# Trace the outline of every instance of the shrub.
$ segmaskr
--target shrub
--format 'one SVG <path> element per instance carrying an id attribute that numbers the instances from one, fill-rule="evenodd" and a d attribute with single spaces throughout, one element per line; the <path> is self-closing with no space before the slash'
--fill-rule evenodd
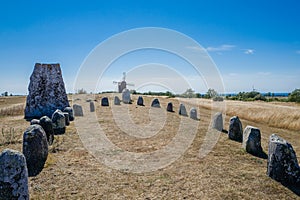
<path id="1" fill-rule="evenodd" d="M 288 97 L 288 101 L 294 102 L 298 102 L 299 104 L 300 100 L 300 89 L 295 89 Z"/>

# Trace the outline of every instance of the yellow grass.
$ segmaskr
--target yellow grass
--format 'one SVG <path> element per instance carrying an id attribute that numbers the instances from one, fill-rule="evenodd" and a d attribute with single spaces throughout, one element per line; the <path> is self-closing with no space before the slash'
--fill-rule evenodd
<path id="1" fill-rule="evenodd" d="M 200 120 L 195 139 L 189 148 L 180 158 L 170 165 L 162 169 L 153 172 L 136 174 L 124 172 L 110 168 L 100 162 L 85 149 L 76 130 L 74 122 L 68 127 L 64 135 L 55 136 L 54 144 L 49 148 L 49 156 L 44 169 L 38 176 L 29 178 L 30 192 L 31 199 L 295 199 L 300 198 L 279 183 L 266 176 L 267 160 L 261 159 L 248 154 L 241 148 L 241 144 L 228 139 L 226 134 L 221 133 L 217 144 L 206 157 L 199 159 L 199 149 L 203 143 L 210 121 L 212 104 L 209 100 L 195 99 L 175 99 L 159 98 L 163 109 L 165 109 L 168 102 L 173 102 L 175 113 L 167 113 L 165 125 L 154 137 L 143 139 L 134 138 L 121 130 L 114 121 L 111 107 L 100 107 L 100 97 L 109 96 L 111 104 L 112 98 L 108 95 L 97 95 L 96 112 L 99 123 L 110 140 L 121 148 L 133 152 L 148 152 L 157 150 L 168 144 L 175 135 L 181 118 L 178 114 L 179 103 L 185 102 L 188 111 L 192 106 L 198 108 L 200 112 Z M 290 119 L 290 115 L 293 111 L 286 113 L 286 106 L 299 109 L 297 105 L 285 104 L 276 105 L 260 102 L 232 102 L 228 101 L 224 127 L 228 127 L 229 118 L 233 115 L 240 116 L 243 125 L 256 125 L 261 129 L 262 137 L 262 147 L 266 153 L 268 149 L 268 137 L 273 133 L 277 133 L 291 143 L 299 157 L 300 149 L 300 137 L 298 132 L 278 127 L 277 123 L 272 127 L 269 118 L 265 118 L 262 110 L 272 113 L 280 113 L 284 116 L 278 115 L 271 116 L 273 120 Z M 153 97 L 144 97 L 145 107 L 136 106 L 137 96 L 133 96 L 134 102 L 129 106 L 129 113 L 134 123 L 139 124 L 145 124 L 149 123 L 148 111 Z M 16 129 L 17 138 L 22 138 L 22 131 L 30 124 L 23 119 L 23 115 L 18 116 L 7 116 L 0 118 L 0 127 L 8 131 L 11 126 Z M 14 144 L 5 144 L 0 147 L 0 151 L 6 148 L 10 148 L 22 151 L 22 141 Z M 259 115 L 260 122 L 251 121 L 250 117 L 254 114 Z"/>

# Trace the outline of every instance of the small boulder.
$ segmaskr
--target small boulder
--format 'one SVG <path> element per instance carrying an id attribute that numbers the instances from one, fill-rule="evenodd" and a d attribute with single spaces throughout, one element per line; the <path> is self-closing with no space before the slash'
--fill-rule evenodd
<path id="1" fill-rule="evenodd" d="M 129 90 L 125 88 L 122 92 L 122 102 L 126 104 L 132 103 L 131 102 L 130 91 Z"/>
<path id="2" fill-rule="evenodd" d="M 73 107 L 74 116 L 83 116 L 83 111 L 82 106 L 78 105 L 79 104 L 74 104 Z"/>
<path id="3" fill-rule="evenodd" d="M 39 124 L 41 122 L 37 119 L 33 119 L 30 121 L 30 125 L 37 124 Z"/>
<path id="4" fill-rule="evenodd" d="M 64 113 L 61 111 L 57 109 L 53 114 L 52 117 L 52 123 L 53 127 L 54 135 L 63 134 L 65 133 L 66 126 L 66 122 Z"/>
<path id="5" fill-rule="evenodd" d="M 44 116 L 40 118 L 40 125 L 44 130 L 46 134 L 47 140 L 49 145 L 52 145 L 53 143 L 54 137 L 54 133 L 53 128 L 52 121 L 49 117 L 45 116 Z"/>
<path id="6" fill-rule="evenodd" d="M 261 136 L 260 129 L 251 126 L 247 126 L 244 130 L 243 135 L 243 140 L 242 147 L 249 153 L 256 156 L 259 156 L 263 154 L 263 151 L 261 145 Z"/>
<path id="7" fill-rule="evenodd" d="M 101 106 L 109 106 L 109 101 L 107 97 L 103 97 L 101 100 Z"/>
<path id="8" fill-rule="evenodd" d="M 169 102 L 167 106 L 167 111 L 170 112 L 174 112 L 173 107 L 173 106 L 172 102 Z"/>
<path id="9" fill-rule="evenodd" d="M 114 105 L 120 105 L 120 100 L 118 96 L 115 96 L 114 99 Z"/>
<path id="10" fill-rule="evenodd" d="M 74 121 L 74 116 L 73 109 L 70 107 L 65 107 L 63 110 L 63 112 L 65 112 L 69 113 L 69 119 L 70 121 Z"/>
<path id="11" fill-rule="evenodd" d="M 27 128 L 23 135 L 23 153 L 26 159 L 26 160 L 28 172 L 29 177 L 38 175 L 42 170 L 47 159 L 48 153 L 48 144 L 46 136 L 46 134 L 43 129 L 40 125 L 31 125 L 31 126 Z"/>
<path id="12" fill-rule="evenodd" d="M 197 109 L 195 108 L 191 108 L 190 113 L 190 118 L 196 120 L 198 120 L 197 115 Z"/>
<path id="13" fill-rule="evenodd" d="M 93 101 L 91 101 L 90 104 L 90 112 L 95 112 L 95 105 Z"/>
<path id="14" fill-rule="evenodd" d="M 64 112 L 63 112 L 65 119 L 65 125 L 68 126 L 70 125 L 69 114 L 70 113 Z"/>
<path id="15" fill-rule="evenodd" d="M 25 158 L 23 154 L 17 151 L 9 149 L 4 149 L 0 155 L 0 199 L 6 200 L 13 199 L 20 199 L 29 200 L 28 179 L 28 173 Z"/>
<path id="16" fill-rule="evenodd" d="M 144 101 L 142 96 L 139 96 L 137 101 L 137 105 L 142 106 L 144 106 Z"/>
<path id="17" fill-rule="evenodd" d="M 160 103 L 158 99 L 156 97 L 152 102 L 151 107 L 161 108 L 160 107 Z"/>
<path id="18" fill-rule="evenodd" d="M 234 140 L 240 142 L 244 141 L 243 140 L 243 133 L 242 124 L 238 117 L 239 116 L 235 116 L 231 118 L 230 121 L 228 135 L 229 139 Z"/>
<path id="19" fill-rule="evenodd" d="M 300 169 L 298 163 L 298 162 L 295 151 L 293 149 L 292 145 L 282 138 L 274 134 L 273 133 L 270 137 L 269 142 L 268 158 L 267 167 L 267 175 L 273 179 L 280 182 L 284 184 L 292 184 L 292 185 L 300 183 Z"/>
<path id="20" fill-rule="evenodd" d="M 188 116 L 187 113 L 186 109 L 184 104 L 181 103 L 179 109 L 179 115 Z"/>
<path id="21" fill-rule="evenodd" d="M 213 128 L 219 131 L 223 131 L 223 117 L 221 112 L 218 112 L 213 116 L 212 127 Z"/>

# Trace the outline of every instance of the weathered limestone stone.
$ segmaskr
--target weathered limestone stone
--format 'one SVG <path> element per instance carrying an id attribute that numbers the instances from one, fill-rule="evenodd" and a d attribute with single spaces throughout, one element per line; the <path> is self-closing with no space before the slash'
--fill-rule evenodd
<path id="1" fill-rule="evenodd" d="M 243 136 L 243 140 L 242 147 L 249 153 L 256 156 L 260 156 L 263 152 L 261 145 L 261 134 L 259 129 L 255 127 L 249 126 L 248 126 L 244 129 Z"/>
<path id="2" fill-rule="evenodd" d="M 9 149 L 5 149 L 0 155 L 0 200 L 20 199 L 29 200 L 28 179 L 28 173 L 25 158 L 23 154 L 17 151 Z"/>
<path id="3" fill-rule="evenodd" d="M 190 118 L 193 119 L 197 120 L 198 119 L 197 116 L 197 109 L 195 108 L 191 108 L 190 113 Z"/>
<path id="4" fill-rule="evenodd" d="M 170 112 L 174 112 L 173 107 L 173 106 L 172 102 L 169 102 L 167 106 L 167 111 Z"/>
<path id="5" fill-rule="evenodd" d="M 118 96 L 115 96 L 114 99 L 114 105 L 120 105 L 120 100 Z"/>
<path id="6" fill-rule="evenodd" d="M 181 103 L 179 109 L 179 115 L 188 116 L 187 113 L 186 109 L 184 105 L 184 104 Z"/>
<path id="7" fill-rule="evenodd" d="M 74 116 L 73 109 L 70 107 L 65 107 L 63 110 L 63 112 L 65 112 L 69 113 L 69 119 L 70 121 L 74 121 Z"/>
<path id="8" fill-rule="evenodd" d="M 70 113 L 64 112 L 63 112 L 65 119 L 65 125 L 68 126 L 70 125 L 69 114 Z"/>
<path id="9" fill-rule="evenodd" d="M 41 122 L 37 119 L 33 119 L 30 121 L 30 125 L 37 124 L 39 124 Z"/>
<path id="10" fill-rule="evenodd" d="M 298 162 L 295 151 L 293 149 L 292 145 L 282 138 L 274 134 L 273 133 L 270 137 L 269 144 L 268 156 L 267 171 L 267 175 L 273 179 L 283 183 L 286 184 L 299 184 L 300 182 L 300 169 L 298 163 Z"/>
<path id="11" fill-rule="evenodd" d="M 122 92 L 122 102 L 126 104 L 132 103 L 131 102 L 130 91 L 128 89 L 124 89 Z"/>
<path id="12" fill-rule="evenodd" d="M 152 102 L 151 107 L 155 107 L 160 108 L 160 103 L 158 99 L 156 97 Z"/>
<path id="13" fill-rule="evenodd" d="M 28 87 L 29 93 L 27 97 L 25 111 L 25 119 L 30 120 L 34 118 L 38 119 L 39 118 L 45 115 L 51 117 L 52 113 L 57 109 L 62 109 L 69 106 L 67 95 L 65 90 L 65 86 L 63 81 L 61 69 L 59 64 L 44 64 L 36 63 L 32 74 L 30 78 L 30 82 Z"/>
<path id="14" fill-rule="evenodd" d="M 45 116 L 44 116 L 40 118 L 40 123 L 39 123 L 42 127 L 44 130 L 46 134 L 47 140 L 49 145 L 52 145 L 53 143 L 54 137 L 54 133 L 53 128 L 52 121 L 49 117 Z"/>
<path id="15" fill-rule="evenodd" d="M 95 112 L 95 105 L 93 101 L 91 101 L 90 104 L 90 112 Z"/>
<path id="16" fill-rule="evenodd" d="M 109 101 L 107 97 L 103 97 L 101 100 L 101 106 L 109 106 Z"/>
<path id="17" fill-rule="evenodd" d="M 74 104 L 73 107 L 74 116 L 83 116 L 83 111 L 82 106 L 78 105 L 79 104 Z"/>
<path id="18" fill-rule="evenodd" d="M 240 142 L 244 141 L 243 140 L 243 133 L 242 124 L 238 117 L 239 116 L 235 116 L 231 118 L 230 121 L 228 135 L 229 139 L 234 140 Z"/>
<path id="19" fill-rule="evenodd" d="M 137 101 L 137 105 L 142 106 L 144 106 L 144 101 L 142 96 L 139 96 Z"/>
<path id="20" fill-rule="evenodd" d="M 26 159 L 27 167 L 29 176 L 35 176 L 39 174 L 42 170 L 47 159 L 48 153 L 48 145 L 47 141 L 46 134 L 43 129 L 40 125 L 30 125 L 32 126 L 28 127 L 24 133 L 23 138 L 23 153 Z"/>
<path id="21" fill-rule="evenodd" d="M 56 110 L 53 114 L 52 116 L 52 120 L 54 135 L 63 134 L 65 133 L 66 126 L 66 122 L 64 113 L 61 111 L 60 110 Z"/>
<path id="22" fill-rule="evenodd" d="M 217 112 L 213 117 L 212 126 L 212 128 L 217 129 L 215 130 L 222 131 L 223 129 L 223 117 L 221 112 Z"/>

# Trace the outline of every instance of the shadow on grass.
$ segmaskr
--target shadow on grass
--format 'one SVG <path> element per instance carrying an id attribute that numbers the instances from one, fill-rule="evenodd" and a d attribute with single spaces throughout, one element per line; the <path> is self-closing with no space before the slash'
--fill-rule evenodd
<path id="1" fill-rule="evenodd" d="M 300 183 L 296 184 L 291 184 L 281 183 L 281 184 L 290 190 L 297 195 L 300 196 Z"/>

